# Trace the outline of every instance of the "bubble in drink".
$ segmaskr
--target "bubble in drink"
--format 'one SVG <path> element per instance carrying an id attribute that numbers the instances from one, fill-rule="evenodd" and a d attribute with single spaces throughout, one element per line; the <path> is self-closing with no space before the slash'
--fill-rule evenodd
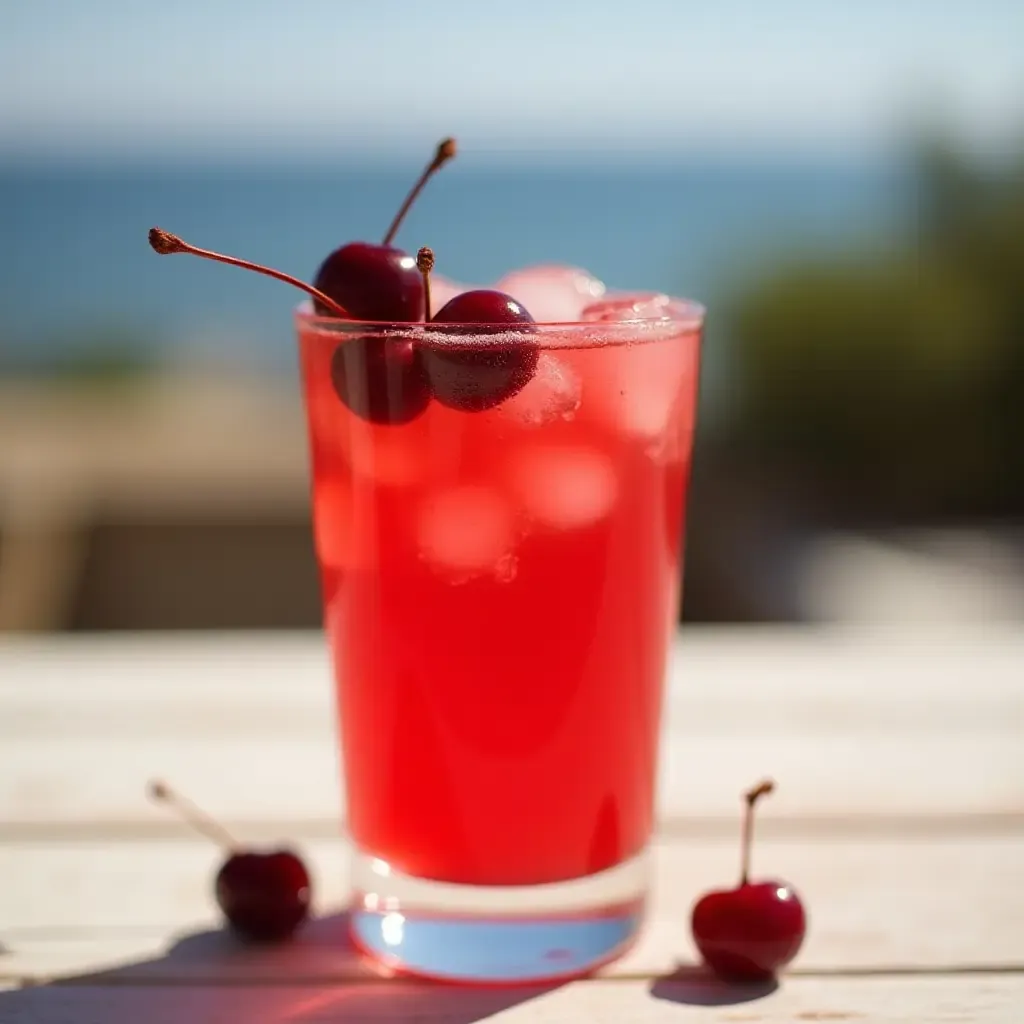
<path id="1" fill-rule="evenodd" d="M 567 359 L 561 359 L 550 353 L 544 352 L 539 356 L 535 372 L 529 383 L 518 393 L 498 406 L 498 415 L 510 418 L 521 425 L 536 427 L 558 420 L 571 420 L 580 404 L 581 393 L 579 377 Z"/>
<path id="2" fill-rule="evenodd" d="M 618 493 L 618 481 L 610 460 L 598 450 L 581 445 L 529 446 L 512 455 L 510 473 L 511 486 L 526 514 L 537 523 L 559 530 L 577 529 L 600 521 L 612 510 Z"/>
<path id="3" fill-rule="evenodd" d="M 554 265 L 541 265 L 510 272 L 502 277 L 495 288 L 510 295 L 525 306 L 537 322 L 574 322 L 579 320 L 584 309 L 605 294 L 605 285 L 588 272 L 579 268 Z"/>
<path id="4" fill-rule="evenodd" d="M 490 573 L 500 579 L 510 579 L 509 560 L 515 541 L 515 519 L 511 508 L 505 499 L 494 490 L 478 485 L 461 485 L 431 495 L 421 506 L 417 525 L 417 537 L 421 556 L 438 569 L 449 575 L 455 583 Z"/>

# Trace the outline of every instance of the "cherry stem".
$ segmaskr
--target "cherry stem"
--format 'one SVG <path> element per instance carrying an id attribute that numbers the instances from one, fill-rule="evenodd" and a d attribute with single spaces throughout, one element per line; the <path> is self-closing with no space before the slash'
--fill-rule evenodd
<path id="1" fill-rule="evenodd" d="M 150 246 L 161 255 L 185 253 L 249 270 L 259 273 L 291 285 L 304 291 L 341 318 L 351 319 L 347 311 L 333 299 L 314 287 L 288 274 L 248 261 L 199 248 L 190 244 L 173 234 L 157 227 L 149 229 L 148 239 Z"/>
<path id="2" fill-rule="evenodd" d="M 748 885 L 753 829 L 754 807 L 760 798 L 773 792 L 775 785 L 772 780 L 764 780 L 744 794 L 744 799 L 746 804 L 741 837 L 741 850 L 742 856 L 740 886 Z"/>
<path id="3" fill-rule="evenodd" d="M 218 844 L 230 850 L 237 850 L 239 845 L 233 836 L 221 825 L 191 801 L 177 793 L 161 780 L 153 780 L 148 787 L 149 796 L 155 802 L 167 804 L 175 810 L 183 820 L 198 832 Z"/>
<path id="4" fill-rule="evenodd" d="M 456 155 L 456 141 L 452 138 L 445 138 L 438 145 L 432 160 L 425 168 L 407 196 L 385 234 L 382 245 L 386 246 L 390 245 L 409 210 L 426 184 L 436 171 Z"/>
<path id="5" fill-rule="evenodd" d="M 430 274 L 434 266 L 435 259 L 433 251 L 427 247 L 421 247 L 417 253 L 416 264 L 422 276 L 424 288 L 425 321 L 429 321 L 431 316 Z"/>

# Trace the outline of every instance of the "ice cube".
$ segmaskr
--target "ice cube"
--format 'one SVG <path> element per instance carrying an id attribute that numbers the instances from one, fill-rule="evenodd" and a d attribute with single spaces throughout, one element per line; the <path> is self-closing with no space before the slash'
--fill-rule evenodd
<path id="1" fill-rule="evenodd" d="M 581 311 L 582 321 L 612 322 L 622 322 L 657 319 L 669 316 L 677 302 L 664 293 L 614 293 L 608 295 L 600 301 L 589 304 Z"/>
<path id="2" fill-rule="evenodd" d="M 579 377 L 567 360 L 558 358 L 550 353 L 541 352 L 534 374 L 529 383 L 515 395 L 497 407 L 499 415 L 510 418 L 523 426 L 539 426 L 559 419 L 571 420 L 579 406 L 581 393 Z"/>
<path id="3" fill-rule="evenodd" d="M 647 455 L 660 465 L 667 466 L 688 462 L 692 453 L 697 403 L 698 375 L 694 365 L 693 372 L 685 376 L 682 385 L 670 412 L 668 428 L 655 437 L 646 447 Z"/>
<path id="4" fill-rule="evenodd" d="M 584 309 L 605 294 L 605 285 L 587 271 L 576 267 L 553 265 L 539 265 L 510 272 L 499 280 L 495 288 L 512 296 L 526 308 L 537 322 L 578 322 Z"/>
<path id="5" fill-rule="evenodd" d="M 541 525 L 563 530 L 579 528 L 593 524 L 609 514 L 617 497 L 618 481 L 610 460 L 600 451 L 586 446 L 565 444 L 529 447 L 518 450 L 512 457 L 510 467 L 510 485 L 527 515 Z"/>
<path id="6" fill-rule="evenodd" d="M 636 438 L 658 441 L 671 425 L 674 413 L 681 411 L 681 395 L 695 384 L 697 369 L 697 346 L 695 337 L 678 335 L 673 332 L 672 336 L 659 338 L 639 333 L 635 341 L 625 339 L 601 350 L 600 366 L 587 376 L 586 398 L 580 416 L 599 418 L 606 426 Z M 614 296 L 588 307 L 582 315 L 588 321 L 612 323 L 659 319 L 674 316 L 679 307 L 678 300 L 656 293 L 639 293 Z"/>
<path id="7" fill-rule="evenodd" d="M 334 569 L 351 567 L 356 564 L 357 548 L 354 527 L 353 501 L 351 488 L 345 480 L 329 478 L 316 481 L 313 498 L 313 519 L 315 548 L 322 565 Z"/>
<path id="8" fill-rule="evenodd" d="M 603 371 L 587 378 L 587 411 L 602 420 L 606 426 L 635 438 L 655 441 L 670 427 L 688 369 L 687 344 L 677 339 L 611 346 L 602 352 Z"/>
<path id="9" fill-rule="evenodd" d="M 348 420 L 343 452 L 354 474 L 372 480 L 379 485 L 400 487 L 413 485 L 422 478 L 425 468 L 411 425 L 399 429 L 374 425 L 352 416 Z"/>
<path id="10" fill-rule="evenodd" d="M 515 519 L 510 504 L 497 492 L 481 485 L 465 484 L 434 493 L 420 507 L 417 528 L 420 554 L 434 566 L 448 574 L 455 583 L 490 573 L 502 581 L 511 578 L 509 566 L 515 539 Z"/>
<path id="11" fill-rule="evenodd" d="M 347 444 L 347 412 L 338 398 L 330 384 L 318 381 L 306 393 L 307 411 L 311 433 L 316 445 L 333 453 L 343 453 Z"/>

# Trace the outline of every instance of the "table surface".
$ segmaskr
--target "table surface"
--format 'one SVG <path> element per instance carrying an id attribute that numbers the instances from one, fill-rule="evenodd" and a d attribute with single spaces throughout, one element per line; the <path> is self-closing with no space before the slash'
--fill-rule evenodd
<path id="1" fill-rule="evenodd" d="M 714 628 L 686 630 L 675 649 L 667 695 L 661 761 L 655 897 L 643 938 L 627 957 L 592 979 L 545 989 L 473 990 L 379 978 L 357 960 L 344 945 L 346 839 L 341 836 L 332 701 L 324 641 L 316 634 L 5 639 L 0 649 L 0 1023 L 111 1024 L 326 1022 L 549 1022 L 996 1021 L 1020 1024 L 1024 1013 L 1024 629 L 1008 625 L 885 630 Z M 735 881 L 740 792 L 765 774 L 779 782 L 759 821 L 754 871 L 788 878 L 802 891 L 811 913 L 808 941 L 778 987 L 742 991 L 715 984 L 694 968 L 688 910 L 700 890 Z M 261 951 L 238 947 L 220 931 L 209 887 L 220 853 L 145 800 L 144 785 L 154 774 L 171 780 L 246 840 L 290 839 L 300 846 L 313 868 L 319 915 L 293 943 Z"/>

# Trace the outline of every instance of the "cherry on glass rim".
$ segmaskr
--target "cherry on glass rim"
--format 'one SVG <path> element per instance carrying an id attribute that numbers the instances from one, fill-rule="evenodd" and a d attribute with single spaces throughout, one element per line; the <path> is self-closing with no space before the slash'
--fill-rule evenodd
<path id="1" fill-rule="evenodd" d="M 456 155 L 456 142 L 448 137 L 441 142 L 394 217 L 380 245 L 357 241 L 334 250 L 321 265 L 313 285 L 259 264 L 199 248 L 157 227 L 149 232 L 150 245 L 159 254 L 186 253 L 255 271 L 298 287 L 312 297 L 317 315 L 351 320 L 396 324 L 420 323 L 429 309 L 425 300 L 424 284 L 413 259 L 391 244 L 408 210 L 433 174 Z M 351 339 L 332 356 L 331 379 L 336 394 L 355 414 L 373 422 L 394 424 L 407 422 L 425 410 L 430 396 L 421 357 L 408 342 L 387 340 L 369 333 Z"/>
<path id="2" fill-rule="evenodd" d="M 422 347 L 425 368 L 433 396 L 439 403 L 458 410 L 474 412 L 492 408 L 518 393 L 534 377 L 539 357 L 539 345 L 527 335 L 535 330 L 534 319 L 522 305 L 509 295 L 494 290 L 478 289 L 455 295 L 429 321 L 446 336 L 432 344 L 428 333 L 424 335 Z M 429 302 L 429 273 L 433 266 L 433 253 L 428 249 L 421 249 L 416 260 L 423 275 Z M 472 335 L 474 339 L 461 346 L 456 339 L 460 335 Z"/>
<path id="3" fill-rule="evenodd" d="M 399 425 L 412 421 L 425 410 L 432 397 L 422 352 L 412 337 L 384 337 L 368 333 L 350 337 L 337 344 L 331 357 L 330 370 L 332 387 L 339 398 L 353 413 L 370 422 L 381 424 Z"/>
<path id="4" fill-rule="evenodd" d="M 419 322 L 430 312 L 425 302 L 423 283 L 415 261 L 409 254 L 391 244 L 405 216 L 430 178 L 456 154 L 456 140 L 447 137 L 439 143 L 434 155 L 404 200 L 380 244 L 357 241 L 345 244 L 333 251 L 321 264 L 314 279 L 315 287 L 347 309 L 353 319 L 397 324 Z M 323 315 L 329 311 L 317 302 L 316 313 Z"/>
<path id="5" fill-rule="evenodd" d="M 354 241 L 335 250 L 322 263 L 314 280 L 317 288 L 345 306 L 356 320 L 401 324 L 420 322 L 430 311 L 423 280 L 414 259 L 391 243 L 407 213 L 432 175 L 457 154 L 455 140 L 447 137 L 439 143 L 434 155 L 402 203 L 380 245 Z M 331 382 L 337 396 L 353 413 L 372 423 L 397 425 L 407 423 L 422 413 L 429 403 L 431 395 L 422 357 L 410 339 L 382 338 L 371 333 L 348 339 L 337 346 L 331 358 Z M 327 312 L 320 303 L 314 304 L 318 314 Z"/>

